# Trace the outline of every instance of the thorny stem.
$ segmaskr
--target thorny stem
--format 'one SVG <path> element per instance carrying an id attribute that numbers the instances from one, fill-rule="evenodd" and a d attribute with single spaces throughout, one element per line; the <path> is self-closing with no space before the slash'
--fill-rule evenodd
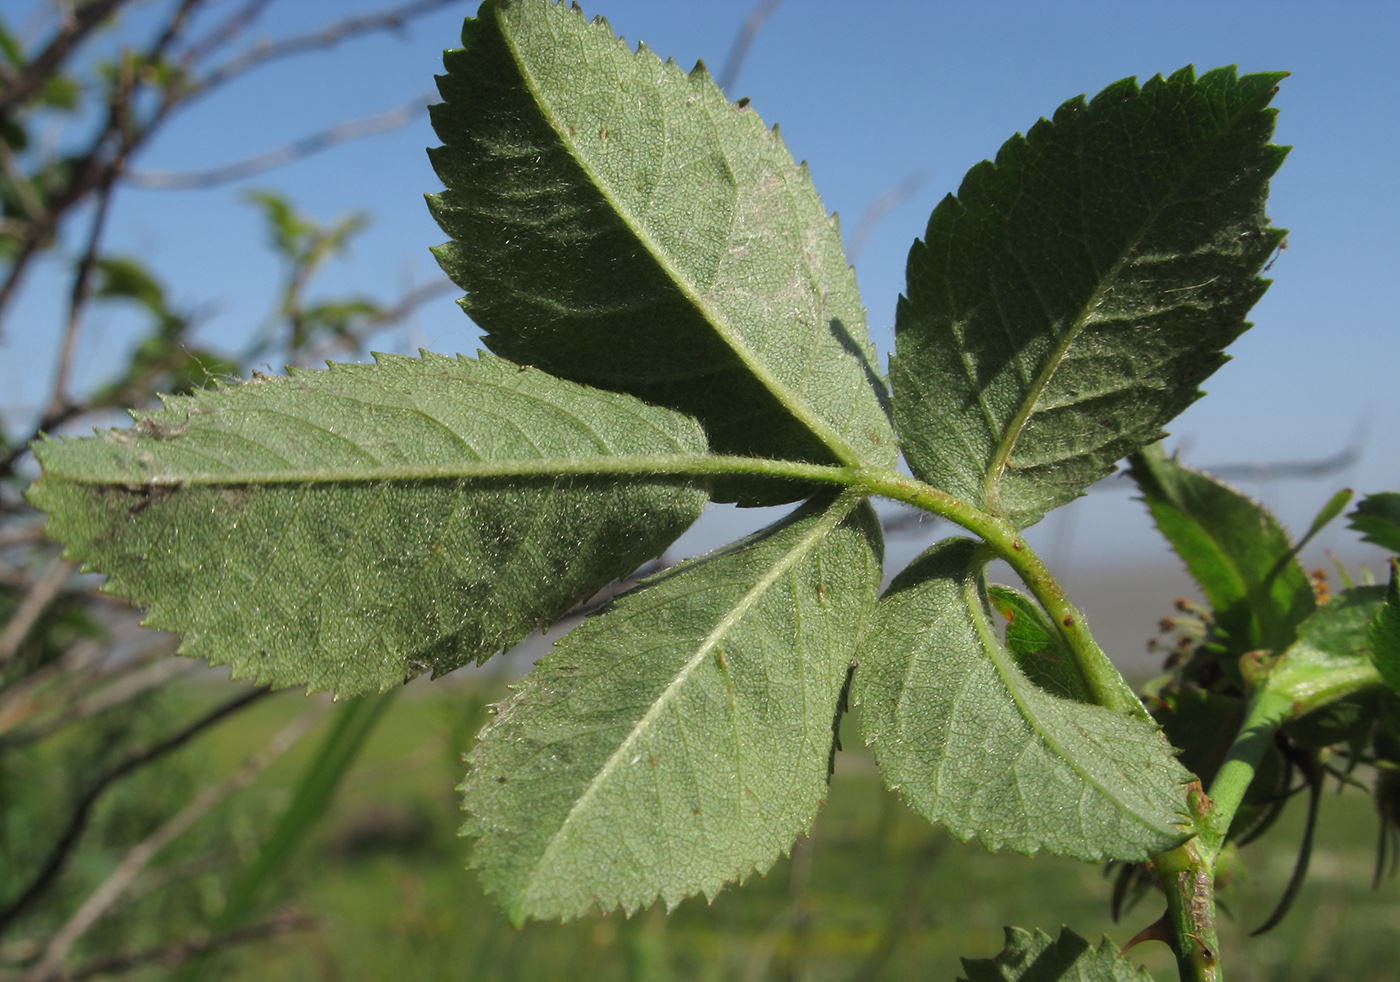
<path id="1" fill-rule="evenodd" d="M 1181 982 L 1222 982 L 1216 927 L 1214 893 L 1214 856 L 1207 857 L 1202 852 L 1197 838 L 1174 849 L 1154 856 L 1152 863 L 1167 899 L 1167 924 Z"/>
<path id="2" fill-rule="evenodd" d="M 1152 862 L 1167 899 L 1170 944 L 1176 956 L 1182 982 L 1221 982 L 1215 924 L 1214 889 L 1216 864 L 1231 823 L 1279 727 L 1293 714 L 1293 702 L 1289 697 L 1262 686 L 1251 697 L 1246 719 L 1206 796 L 1196 783 L 1190 793 L 1191 812 L 1199 832 L 1198 837 L 1169 852 L 1153 855 Z"/>

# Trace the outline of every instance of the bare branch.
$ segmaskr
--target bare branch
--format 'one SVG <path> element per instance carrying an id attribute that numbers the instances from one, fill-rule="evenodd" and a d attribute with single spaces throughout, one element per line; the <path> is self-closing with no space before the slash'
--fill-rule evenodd
<path id="1" fill-rule="evenodd" d="M 80 674 L 86 675 L 85 670 L 100 656 L 101 648 L 93 639 L 86 639 L 69 647 L 55 659 L 35 670 L 0 692 L 0 752 L 9 747 L 6 733 L 36 714 L 39 695 L 44 690 L 61 682 L 64 688 L 80 685 Z"/>
<path id="2" fill-rule="evenodd" d="M 383 12 L 346 19 L 319 31 L 261 45 L 217 68 L 193 83 L 168 87 L 161 91 L 159 103 L 140 124 L 132 123 L 130 91 L 125 99 L 112 99 L 107 120 L 87 151 L 74 161 L 72 178 L 51 196 L 43 222 L 31 223 L 23 235 L 0 289 L 0 326 L 5 312 L 38 249 L 53 236 L 65 214 L 100 186 L 113 182 L 124 170 L 128 159 L 157 131 L 173 111 L 194 97 L 266 62 L 333 45 L 349 37 L 373 31 L 402 29 L 409 20 L 461 0 L 417 0 Z M 174 42 L 197 0 L 185 0 L 142 61 L 159 60 Z M 19 454 L 7 458 L 11 463 Z"/>
<path id="3" fill-rule="evenodd" d="M 1346 470 L 1356 464 L 1363 455 L 1370 426 L 1370 418 L 1362 417 L 1355 425 L 1350 439 L 1342 450 L 1326 457 L 1307 460 L 1291 460 L 1262 463 L 1243 463 L 1235 462 L 1197 468 L 1224 480 L 1268 482 L 1282 480 L 1307 480 L 1323 478 Z M 1134 489 L 1132 482 L 1115 481 L 1121 475 L 1115 474 L 1100 480 L 1091 487 L 1097 490 L 1118 488 Z"/>
<path id="4" fill-rule="evenodd" d="M 865 247 L 878 224 L 890 213 L 912 198 L 926 184 L 927 176 L 921 172 L 915 172 L 903 179 L 899 184 L 876 197 L 867 207 L 854 227 L 847 241 L 846 250 L 848 262 L 854 264 Z"/>
<path id="5" fill-rule="evenodd" d="M 398 323 L 406 318 L 420 306 L 442 294 L 457 289 L 456 284 L 445 277 L 439 277 L 407 293 L 392 307 L 383 310 L 359 324 L 346 336 L 333 339 L 339 344 L 312 347 L 309 352 L 311 361 L 322 359 L 337 347 L 347 351 L 358 351 L 370 335 Z"/>
<path id="6" fill-rule="evenodd" d="M 69 821 L 39 871 L 21 893 L 0 912 L 0 934 L 32 904 L 44 894 L 62 871 L 88 822 L 93 808 L 105 790 L 117 781 L 182 746 L 199 733 L 268 694 L 271 690 L 267 687 L 258 687 L 227 701 L 161 741 L 143 750 L 135 751 L 123 761 L 99 777 L 78 802 Z"/>
<path id="7" fill-rule="evenodd" d="M 91 294 L 91 280 L 98 256 L 113 193 L 113 171 L 108 180 L 99 187 L 96 207 L 85 248 L 74 275 L 69 301 L 68 312 L 48 408 L 45 413 L 45 418 L 54 418 L 70 405 L 66 394 L 84 309 Z"/>
<path id="8" fill-rule="evenodd" d="M 43 521 L 28 521 L 20 524 L 14 524 L 6 528 L 0 528 L 0 549 L 18 545 L 36 544 L 44 541 Z"/>
<path id="9" fill-rule="evenodd" d="M 36 742 L 73 724 L 113 708 L 196 668 L 196 661 L 172 657 L 179 643 L 177 638 L 166 637 L 143 653 L 140 658 L 125 662 L 114 672 L 90 672 L 64 687 L 61 698 L 69 700 L 55 712 L 49 706 L 27 707 L 17 699 L 6 698 L 0 701 L 0 748 L 10 749 Z M 49 717 L 10 734 L 5 732 L 23 720 L 49 712 Z M 69 698 L 73 690 L 78 693 L 78 698 Z"/>
<path id="10" fill-rule="evenodd" d="M 44 207 L 32 180 L 23 171 L 6 141 L 0 139 L 0 166 L 11 184 L 26 219 L 31 223 L 42 221 L 44 214 Z"/>
<path id="11" fill-rule="evenodd" d="M 1310 460 L 1277 461 L 1266 463 L 1234 463 L 1205 468 L 1211 475 L 1229 480 L 1269 481 L 1295 479 L 1314 479 L 1328 476 L 1347 469 L 1355 464 L 1361 458 L 1368 426 L 1364 421 L 1346 447 L 1337 453 L 1327 457 Z"/>
<path id="12" fill-rule="evenodd" d="M 746 18 L 736 35 L 718 82 L 720 88 L 727 96 L 731 95 L 730 90 L 741 72 L 752 44 L 762 26 L 783 0 L 760 0 Z"/>
<path id="13" fill-rule="evenodd" d="M 250 757 L 238 771 L 221 782 L 206 788 L 183 808 L 130 850 L 109 876 L 50 940 L 39 964 L 24 976 L 26 982 L 44 982 L 61 977 L 60 966 L 73 944 L 120 899 L 140 871 L 175 839 L 230 795 L 251 783 L 257 775 L 301 738 L 324 713 L 329 705 L 324 702 L 302 713 L 278 733 L 266 746 Z"/>
<path id="14" fill-rule="evenodd" d="M 98 977 L 121 974 L 144 965 L 158 963 L 172 972 L 196 956 L 222 949 L 264 940 L 284 934 L 311 930 L 318 924 L 314 917 L 289 909 L 265 922 L 203 940 L 191 940 L 168 946 L 97 961 L 70 971 L 49 976 L 47 982 L 81 982 Z"/>
<path id="15" fill-rule="evenodd" d="M 56 557 L 22 600 L 0 637 L 0 668 L 4 667 L 17 653 L 33 626 L 59 595 L 73 566 Z"/>
<path id="16" fill-rule="evenodd" d="M 43 223 L 31 223 L 26 226 L 22 235 L 19 251 L 10 261 L 10 265 L 4 280 L 0 285 L 0 329 L 3 329 L 4 313 L 22 281 L 45 236 L 36 234 L 36 226 L 41 225 L 46 229 L 51 228 L 51 220 L 47 217 Z"/>
<path id="17" fill-rule="evenodd" d="M 220 48 L 230 43 L 261 15 L 262 11 L 270 4 L 271 0 L 247 0 L 243 6 L 236 11 L 205 38 L 191 44 L 181 57 L 181 63 L 187 70 Z"/>
<path id="18" fill-rule="evenodd" d="M 21 458 L 29 452 L 31 443 L 41 438 L 45 433 L 93 410 L 95 407 L 85 403 L 69 403 L 65 402 L 45 414 L 33 432 L 10 447 L 0 458 L 0 476 L 10 473 Z"/>
<path id="19" fill-rule="evenodd" d="M 195 7 L 199 6 L 205 0 L 183 0 L 180 6 L 174 13 L 155 42 L 148 51 L 146 56 L 148 61 L 157 61 L 164 58 L 165 54 L 178 39 Z"/>
<path id="20" fill-rule="evenodd" d="M 219 167 L 201 171 L 134 171 L 126 173 L 122 179 L 131 186 L 149 189 L 182 189 L 207 188 L 234 181 L 300 160 L 341 143 L 401 128 L 425 113 L 434 94 L 426 93 L 412 101 L 387 112 L 346 122 L 307 136 L 279 148 Z"/>
<path id="21" fill-rule="evenodd" d="M 456 3 L 462 0 L 416 0 L 378 13 L 347 18 L 320 30 L 272 42 L 264 42 L 212 70 L 195 83 L 195 92 L 204 92 L 269 61 L 333 46 L 346 38 L 375 31 L 400 31 L 412 19 Z"/>
<path id="22" fill-rule="evenodd" d="M 76 46 L 80 43 L 112 13 L 127 0 L 91 0 L 73 13 L 40 53 L 27 63 L 15 79 L 9 80 L 0 94 L 0 120 L 9 117 L 15 108 L 41 90 Z"/>

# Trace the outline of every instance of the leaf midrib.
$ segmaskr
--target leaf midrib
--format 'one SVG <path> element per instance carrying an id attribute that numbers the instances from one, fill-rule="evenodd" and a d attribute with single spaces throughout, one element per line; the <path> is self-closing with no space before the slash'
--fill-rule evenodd
<path id="1" fill-rule="evenodd" d="M 847 491 L 833 502 L 819 521 L 788 550 L 734 605 L 697 646 L 695 652 L 690 656 L 591 779 L 549 840 L 520 892 L 522 898 L 530 896 L 540 878 L 548 870 L 555 855 L 562 848 L 572 824 L 631 753 L 633 746 L 653 725 L 662 712 L 674 702 L 684 684 L 715 648 L 779 579 L 810 553 L 864 498 L 857 491 Z"/>
<path id="2" fill-rule="evenodd" d="M 1082 307 L 1080 315 L 1052 350 L 1052 355 L 1037 377 L 1018 411 L 1006 428 L 989 464 L 983 483 L 983 501 L 993 504 L 991 510 L 1001 513 L 998 483 L 1009 462 L 1014 447 L 1034 411 L 1041 395 L 1060 366 L 1067 352 L 1082 331 L 1095 310 L 1132 256 L 1144 237 L 1168 206 L 1176 202 L 1179 190 L 1186 178 L 1194 174 L 1206 156 L 1203 150 L 1181 174 L 1158 205 L 1154 207 L 1105 275 L 1101 278 L 1100 285 Z M 1241 119 L 1256 108 L 1252 100 L 1236 113 L 1216 133 L 1209 143 L 1212 148 L 1233 131 Z M 1020 257 L 1013 253 L 1017 263 L 1021 264 Z M 1143 97 L 1139 89 L 1138 98 Z"/>
<path id="3" fill-rule="evenodd" d="M 700 295 L 691 282 L 674 267 L 643 226 L 588 163 L 553 112 L 552 106 L 544 98 L 513 39 L 500 20 L 500 11 L 496 8 L 496 27 L 532 100 L 557 140 L 566 150 L 570 159 L 586 176 L 589 186 L 601 196 L 667 278 L 751 373 L 789 413 L 809 430 L 844 464 L 854 466 L 863 462 L 861 457 L 844 438 L 768 368 L 724 317 Z"/>
<path id="4" fill-rule="evenodd" d="M 520 478 L 612 476 L 637 478 L 692 477 L 738 474 L 802 480 L 849 486 L 858 483 L 864 472 L 856 468 L 760 458 L 699 454 L 641 454 L 493 460 L 470 460 L 439 464 L 384 465 L 363 467 L 303 468 L 251 471 L 169 471 L 144 475 L 117 473 L 98 475 L 65 470 L 61 464 L 44 465 L 43 479 L 65 481 L 80 485 L 120 488 L 134 491 L 191 486 L 215 486 L 404 483 L 449 480 L 493 480 Z"/>

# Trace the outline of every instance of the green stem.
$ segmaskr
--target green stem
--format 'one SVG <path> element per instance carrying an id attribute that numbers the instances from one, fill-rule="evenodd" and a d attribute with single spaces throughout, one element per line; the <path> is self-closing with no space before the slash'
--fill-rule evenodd
<path id="1" fill-rule="evenodd" d="M 1254 693 L 1249 703 L 1246 719 L 1209 789 L 1209 801 L 1201 830 L 1200 841 L 1213 862 L 1218 856 L 1234 817 L 1279 727 L 1293 714 L 1293 702 L 1288 697 L 1264 688 Z"/>
<path id="2" fill-rule="evenodd" d="M 1215 868 L 1231 823 L 1279 727 L 1293 714 L 1293 701 L 1286 696 L 1262 687 L 1251 696 L 1246 718 L 1206 797 L 1195 784 L 1190 794 L 1190 804 L 1200 835 L 1179 848 L 1152 856 L 1152 863 L 1169 903 L 1166 918 L 1170 944 L 1176 956 L 1182 982 L 1220 982 L 1214 899 Z"/>

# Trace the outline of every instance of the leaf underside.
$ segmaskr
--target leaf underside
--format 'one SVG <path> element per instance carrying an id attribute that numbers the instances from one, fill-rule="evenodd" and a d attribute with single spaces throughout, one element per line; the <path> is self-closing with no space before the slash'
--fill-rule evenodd
<path id="1" fill-rule="evenodd" d="M 1027 854 L 1044 849 L 1093 861 L 1108 858 L 1136 861 L 1181 842 L 1187 819 L 1181 787 L 1190 779 L 1159 732 L 1138 719 L 1052 695 L 1031 683 L 995 634 L 989 616 L 976 543 L 954 537 L 934 546 L 895 579 L 878 607 L 876 622 L 862 648 L 854 689 L 864 732 L 889 787 L 898 791 L 917 812 L 965 840 L 976 836 L 990 849 L 1008 848 Z"/>
<path id="2" fill-rule="evenodd" d="M 1293 546 L 1286 532 L 1263 506 L 1206 473 L 1186 467 L 1166 456 L 1159 447 L 1150 447 L 1133 457 L 1130 475 L 1137 484 L 1157 526 L 1197 582 L 1213 610 L 1217 626 L 1229 637 L 1232 651 L 1239 653 L 1260 648 L 1281 651 L 1293 642 L 1299 624 L 1316 610 L 1315 593 L 1304 569 L 1293 554 Z"/>
<path id="3" fill-rule="evenodd" d="M 477 360 L 425 355 L 420 359 L 380 355 L 375 365 L 336 366 L 168 399 L 161 411 L 137 415 L 136 427 L 80 440 L 46 440 L 35 447 L 44 472 L 29 498 L 49 515 L 48 533 L 67 545 L 66 555 L 110 576 L 105 590 L 150 607 L 144 624 L 184 635 L 181 653 L 232 666 L 234 676 L 343 694 L 388 687 L 427 671 L 440 674 L 509 646 L 666 548 L 703 510 L 704 492 L 664 478 L 561 476 L 529 472 L 555 460 L 704 452 L 704 436 L 692 420 L 618 394 L 592 390 L 488 356 Z M 444 469 L 444 478 L 395 477 L 394 468 Z M 473 467 L 494 466 L 494 477 L 472 478 Z M 266 483 L 280 472 L 295 472 L 293 483 Z"/>
<path id="4" fill-rule="evenodd" d="M 874 609 L 882 569 L 879 525 L 868 505 L 842 499 L 812 502 L 778 525 L 655 577 L 567 635 L 521 684 L 484 731 L 462 789 L 470 819 L 462 832 L 479 838 L 471 861 L 514 919 L 579 916 L 592 908 L 636 910 L 661 897 L 669 907 L 695 892 L 712 896 L 726 883 L 766 869 L 809 825 L 826 792 L 838 707 L 852 657 Z"/>
<path id="5" fill-rule="evenodd" d="M 1019 928 L 1007 927 L 1005 931 L 1006 945 L 1003 951 L 993 959 L 962 959 L 965 977 L 958 982 L 1152 982 L 1146 971 L 1119 957 L 1106 938 L 1096 950 L 1087 941 L 1067 928 L 1062 928 L 1059 937 L 1053 940 L 1039 929 L 1032 933 Z"/>
<path id="6" fill-rule="evenodd" d="M 1243 317 L 1267 286 L 1257 275 L 1284 233 L 1269 226 L 1264 209 L 1268 180 L 1286 152 L 1268 143 L 1275 113 L 1266 108 L 1280 74 L 1236 76 L 1232 69 L 1214 70 L 1198 80 L 1185 68 L 1165 80 L 1157 76 L 1140 89 L 1132 78 L 1112 85 L 1088 103 L 1078 98 L 1004 145 L 997 157 L 970 170 L 957 194 L 942 201 L 909 255 L 907 296 L 900 298 L 896 317 L 897 353 L 891 360 L 894 417 L 906 458 L 918 478 L 1024 527 L 1112 471 L 1114 461 L 1160 438 L 1162 427 L 1201 395 L 1197 386 L 1226 360 L 1221 351 L 1248 326 Z"/>
<path id="7" fill-rule="evenodd" d="M 496 353 L 576 381 L 626 392 L 699 418 L 715 452 L 827 463 L 895 464 L 896 442 L 883 407 L 885 390 L 868 337 L 853 272 L 845 261 L 836 221 L 827 215 L 805 171 L 751 109 L 730 105 L 701 66 L 688 75 L 643 47 L 634 53 L 601 21 L 591 22 L 562 3 L 490 1 L 463 27 L 463 49 L 445 53 L 446 74 L 438 78 L 443 103 L 432 107 L 433 125 L 445 145 L 429 153 L 446 190 L 428 199 L 435 218 L 453 240 L 435 251 L 444 269 L 467 293 L 462 303 Z M 716 493 L 749 504 L 793 500 L 802 490 L 735 478 Z"/>

